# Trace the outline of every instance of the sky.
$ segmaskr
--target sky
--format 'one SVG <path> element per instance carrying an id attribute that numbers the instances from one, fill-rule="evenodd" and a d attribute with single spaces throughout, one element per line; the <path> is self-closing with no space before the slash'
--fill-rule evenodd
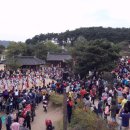
<path id="1" fill-rule="evenodd" d="M 0 0 L 0 40 L 22 41 L 24 42 L 26 39 L 31 38 L 36 35 L 43 33 L 49 33 L 53 32 L 58 33 L 63 32 L 67 30 L 73 30 L 77 28 L 84 27 L 102 26 L 105 27 L 130 27 L 130 0 Z"/>

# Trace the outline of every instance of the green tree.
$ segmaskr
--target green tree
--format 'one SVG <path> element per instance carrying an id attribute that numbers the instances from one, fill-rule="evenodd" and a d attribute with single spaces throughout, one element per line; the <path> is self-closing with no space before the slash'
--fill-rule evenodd
<path id="1" fill-rule="evenodd" d="M 51 42 L 52 41 L 46 41 L 48 42 L 43 42 L 39 43 L 34 46 L 34 52 L 35 56 L 39 57 L 38 58 L 46 60 L 47 54 L 48 52 L 52 53 L 52 52 L 56 53 L 61 52 L 61 47 L 58 46 L 60 45 L 57 45 Z"/>
<path id="2" fill-rule="evenodd" d="M 40 43 L 34 46 L 35 47 L 34 50 L 34 55 L 39 58 L 45 60 L 46 58 L 47 53 L 47 49 L 44 43 Z"/>
<path id="3" fill-rule="evenodd" d="M 57 53 L 62 51 L 60 50 L 62 50 L 60 46 L 51 42 L 52 41 L 47 41 L 46 43 L 45 41 L 45 45 L 46 47 L 48 52 L 52 52 Z"/>
<path id="4" fill-rule="evenodd" d="M 5 46 L 1 45 L 0 46 L 0 54 L 2 54 L 5 49 Z"/>
<path id="5" fill-rule="evenodd" d="M 80 42 L 79 40 L 76 44 L 74 49 L 73 50 L 73 56 L 75 56 L 76 63 L 75 67 L 76 73 L 80 74 L 82 78 L 83 77 L 87 75 L 89 71 L 97 72 L 99 73 L 105 71 L 109 71 L 114 68 L 119 57 L 119 52 L 120 50 L 118 46 L 108 41 L 104 40 L 96 40 L 92 41 L 86 41 Z"/>
<path id="6" fill-rule="evenodd" d="M 45 42 L 47 40 L 52 40 L 52 39 L 57 41 L 60 45 L 64 44 L 68 44 L 68 43 L 72 45 L 72 47 L 76 39 L 80 36 L 81 36 L 85 37 L 88 41 L 92 40 L 101 39 L 107 39 L 107 40 L 112 42 L 117 43 L 124 41 L 130 41 L 130 28 L 115 28 L 107 27 L 109 28 L 97 27 L 90 27 L 88 28 L 81 28 L 74 30 L 71 31 L 67 30 L 66 32 L 60 33 L 54 33 L 42 34 L 34 36 L 32 39 L 27 39 L 26 42 L 28 44 L 33 44 L 33 45 L 38 43 L 41 42 Z"/>
<path id="7" fill-rule="evenodd" d="M 15 58 L 12 57 L 12 58 L 7 59 L 7 63 L 5 64 L 7 64 L 7 68 L 14 70 L 17 70 L 20 66 L 21 68 L 21 64 L 19 63 L 18 62 Z"/>
<path id="8" fill-rule="evenodd" d="M 26 45 L 25 43 L 19 42 L 12 42 L 7 46 L 7 50 L 6 54 L 7 58 L 10 58 L 16 56 L 25 54 L 26 50 L 27 50 Z"/>

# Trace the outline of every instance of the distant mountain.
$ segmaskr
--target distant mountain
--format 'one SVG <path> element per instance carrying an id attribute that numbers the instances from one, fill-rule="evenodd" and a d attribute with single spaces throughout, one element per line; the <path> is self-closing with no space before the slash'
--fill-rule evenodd
<path id="1" fill-rule="evenodd" d="M 0 45 L 2 45 L 6 47 L 9 45 L 10 41 L 0 40 Z"/>

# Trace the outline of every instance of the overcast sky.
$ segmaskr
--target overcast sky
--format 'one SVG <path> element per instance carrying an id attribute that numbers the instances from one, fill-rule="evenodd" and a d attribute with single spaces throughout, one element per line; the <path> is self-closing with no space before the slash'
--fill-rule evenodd
<path id="1" fill-rule="evenodd" d="M 111 27 L 130 27 L 130 0 L 0 0 L 0 40 L 5 40 L 24 41 L 28 38 L 32 38 L 33 36 L 41 33 L 62 32 L 66 31 L 67 30 L 74 30 L 75 28 L 84 27 L 98 26 Z"/>

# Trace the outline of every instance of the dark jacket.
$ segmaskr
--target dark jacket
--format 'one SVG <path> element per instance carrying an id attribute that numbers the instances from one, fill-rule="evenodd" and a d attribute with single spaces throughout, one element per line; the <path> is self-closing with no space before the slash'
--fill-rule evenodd
<path id="1" fill-rule="evenodd" d="M 111 113 L 111 117 L 116 117 L 117 109 L 118 109 L 117 105 L 112 105 L 110 109 Z"/>
<path id="2" fill-rule="evenodd" d="M 29 130 L 29 129 L 23 126 L 20 126 L 19 130 Z"/>
<path id="3" fill-rule="evenodd" d="M 0 116 L 0 130 L 2 129 L 2 120 Z"/>

